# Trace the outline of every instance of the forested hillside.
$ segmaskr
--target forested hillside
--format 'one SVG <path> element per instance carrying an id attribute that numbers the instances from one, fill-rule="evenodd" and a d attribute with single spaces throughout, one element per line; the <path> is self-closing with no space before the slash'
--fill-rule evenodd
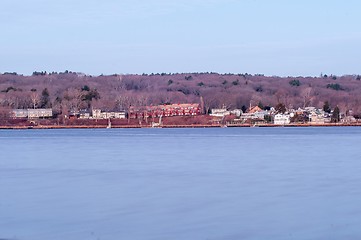
<path id="1" fill-rule="evenodd" d="M 13 73 L 0 74 L 0 105 L 2 109 L 14 108 L 35 108 L 52 107 L 56 114 L 65 114 L 72 110 L 86 109 L 93 107 L 109 110 L 126 110 L 131 106 L 152 105 L 174 103 L 199 103 L 203 100 L 205 111 L 224 106 L 230 109 L 250 107 L 248 105 L 274 106 L 278 103 L 282 103 L 289 108 L 295 108 L 309 106 L 322 107 L 327 100 L 333 108 L 336 104 L 343 111 L 352 109 L 355 114 L 361 114 L 361 85 L 360 76 L 355 75 L 341 76 L 299 77 L 283 77 L 243 74 L 192 73 L 180 74 L 168 74 L 164 73 L 158 74 L 93 76 L 65 71 L 61 73 L 34 72 L 32 76 L 24 76 Z"/>

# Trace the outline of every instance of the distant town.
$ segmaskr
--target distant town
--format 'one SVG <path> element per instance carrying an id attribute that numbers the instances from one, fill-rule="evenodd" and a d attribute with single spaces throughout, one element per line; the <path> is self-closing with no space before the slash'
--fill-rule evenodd
<path id="1" fill-rule="evenodd" d="M 107 128 L 113 127 L 205 127 L 213 127 L 217 126 L 222 127 L 251 126 L 303 126 L 357 125 L 360 121 L 353 116 L 351 112 L 345 113 L 341 113 L 337 107 L 332 110 L 328 108 L 326 103 L 324 110 L 312 107 L 293 109 L 286 109 L 283 104 L 263 109 L 258 106 L 251 106 L 247 111 L 243 112 L 242 109 L 235 109 L 219 108 L 211 109 L 210 113 L 204 114 L 200 103 L 186 103 L 184 104 L 173 104 L 152 106 L 130 107 L 128 112 L 124 111 L 106 111 L 99 109 L 83 109 L 79 111 L 71 111 L 69 115 L 65 115 L 61 124 L 58 118 L 54 118 L 53 111 L 51 108 L 36 109 L 14 109 L 9 112 L 8 124 L 3 125 L 5 128 L 12 125 L 19 126 L 29 126 L 33 127 L 38 126 L 51 127 L 72 126 L 76 125 L 85 127 L 98 126 L 96 127 L 106 126 Z"/>
<path id="2" fill-rule="evenodd" d="M 15 73 L 0 73 L 0 128 L 29 128 L 104 127 L 110 128 L 123 127 L 193 127 L 292 126 L 313 126 L 356 125 L 361 124 L 361 98 L 358 93 L 361 88 L 360 75 L 337 76 L 322 74 L 318 77 L 267 77 L 260 74 L 233 74 L 201 73 L 157 74 L 94 76 L 67 71 L 60 73 L 34 72 L 30 77 Z"/>

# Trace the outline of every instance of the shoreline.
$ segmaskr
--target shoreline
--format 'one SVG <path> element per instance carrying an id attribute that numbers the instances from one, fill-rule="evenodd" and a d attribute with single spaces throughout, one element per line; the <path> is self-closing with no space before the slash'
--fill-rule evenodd
<path id="1" fill-rule="evenodd" d="M 119 129 L 121 128 L 126 129 L 149 128 L 224 128 L 228 128 L 260 127 L 283 127 L 287 128 L 302 127 L 357 127 L 361 126 L 361 123 L 337 123 L 317 124 L 313 124 L 303 123 L 301 124 L 289 124 L 285 125 L 265 124 L 231 124 L 227 125 L 215 124 L 189 124 L 165 125 L 153 127 L 150 125 L 112 125 L 111 129 Z M 29 126 L 23 125 L 0 125 L 0 130 L 15 130 L 38 129 L 107 129 L 107 125 L 38 125 L 34 126 L 28 125 Z"/>

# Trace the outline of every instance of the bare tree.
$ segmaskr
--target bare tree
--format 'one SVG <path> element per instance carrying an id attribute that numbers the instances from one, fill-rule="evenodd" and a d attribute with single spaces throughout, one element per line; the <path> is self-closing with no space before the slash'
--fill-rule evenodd
<path id="1" fill-rule="evenodd" d="M 40 101 L 40 97 L 38 93 L 36 91 L 32 91 L 30 95 L 30 97 L 32 104 L 33 109 L 37 108 L 38 105 Z"/>
<path id="2" fill-rule="evenodd" d="M 311 96 L 312 88 L 310 87 L 308 87 L 306 88 L 301 91 L 301 95 L 303 100 L 303 107 L 306 107 L 310 105 L 311 104 L 312 94 Z"/>

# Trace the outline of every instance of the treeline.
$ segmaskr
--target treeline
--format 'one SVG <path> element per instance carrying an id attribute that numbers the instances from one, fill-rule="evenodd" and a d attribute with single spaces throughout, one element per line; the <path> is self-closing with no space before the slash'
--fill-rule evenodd
<path id="1" fill-rule="evenodd" d="M 257 105 L 263 108 L 276 105 L 280 103 L 289 108 L 294 108 L 311 106 L 322 108 L 326 102 L 333 108 L 338 106 L 341 111 L 352 110 L 356 114 L 361 114 L 361 77 L 357 75 L 338 76 L 322 74 L 318 77 L 289 77 L 267 76 L 260 74 L 251 75 L 247 73 L 233 74 L 229 73 L 221 74 L 212 72 L 190 73 L 160 73 L 120 75 L 121 74 L 93 76 L 69 71 L 59 72 L 34 71 L 31 76 L 25 76 L 15 73 L 4 73 L 0 75 L 0 108 L 30 108 L 51 107 L 57 115 L 68 114 L 73 111 L 95 107 L 107 110 L 126 110 L 131 106 L 139 106 L 178 103 L 201 103 L 204 107 L 204 112 L 208 112 L 211 108 L 247 109 L 250 105 Z"/>

